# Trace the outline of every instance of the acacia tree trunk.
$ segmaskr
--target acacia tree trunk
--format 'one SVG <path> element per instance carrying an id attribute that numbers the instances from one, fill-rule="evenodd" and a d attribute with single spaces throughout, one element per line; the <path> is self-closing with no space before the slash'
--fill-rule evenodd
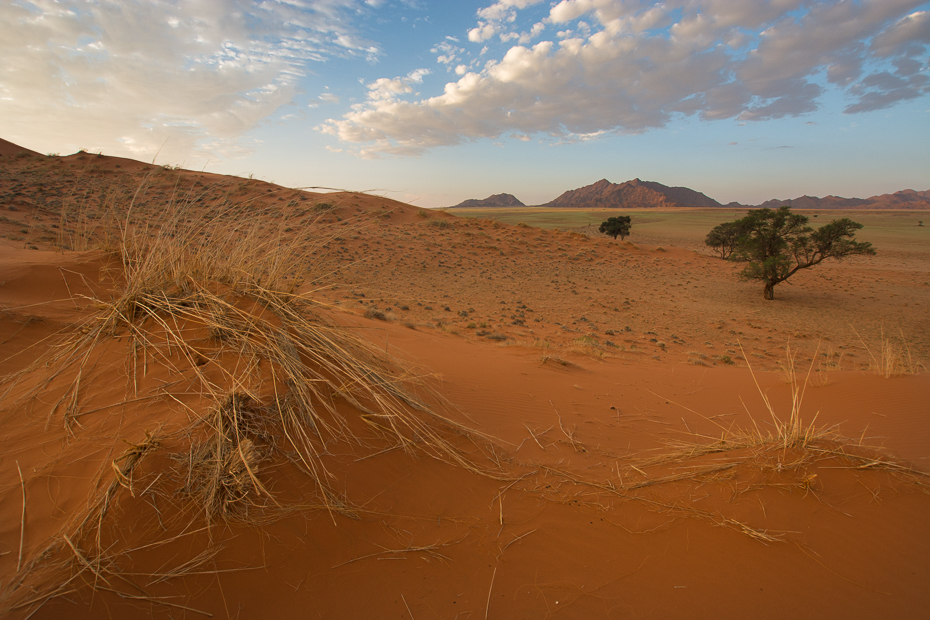
<path id="1" fill-rule="evenodd" d="M 766 282 L 764 289 L 764 300 L 774 300 L 774 288 L 775 284 L 771 282 Z"/>

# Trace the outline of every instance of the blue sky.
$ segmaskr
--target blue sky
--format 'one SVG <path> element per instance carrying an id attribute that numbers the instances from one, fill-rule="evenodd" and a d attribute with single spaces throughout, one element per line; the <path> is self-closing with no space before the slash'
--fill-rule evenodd
<path id="1" fill-rule="evenodd" d="M 227 174 L 249 175 L 286 185 L 369 190 L 421 206 L 437 207 L 505 191 L 532 205 L 603 178 L 619 183 L 634 177 L 697 189 L 724 203 L 831 194 L 862 197 L 906 189 L 930 189 L 930 3 L 907 0 L 487 0 L 263 0 L 138 1 L 0 0 L 0 137 L 42 152 L 70 153 L 80 148 Z"/>

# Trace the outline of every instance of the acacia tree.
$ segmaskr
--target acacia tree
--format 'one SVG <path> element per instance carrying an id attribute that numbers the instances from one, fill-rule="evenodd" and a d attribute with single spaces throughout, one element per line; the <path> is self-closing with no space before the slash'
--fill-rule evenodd
<path id="1" fill-rule="evenodd" d="M 630 234 L 631 220 L 631 216 L 618 216 L 608 218 L 606 221 L 602 222 L 599 228 L 599 232 L 612 236 L 615 240 L 619 236 L 621 241 Z"/>
<path id="2" fill-rule="evenodd" d="M 746 232 L 740 223 L 742 220 L 724 223 L 717 226 L 710 231 L 706 237 L 705 244 L 712 248 L 722 259 L 729 259 L 738 246 L 740 238 Z"/>
<path id="3" fill-rule="evenodd" d="M 811 267 L 828 258 L 840 259 L 854 255 L 874 255 L 875 251 L 871 243 L 854 241 L 855 232 L 864 226 L 847 218 L 837 219 L 816 230 L 807 225 L 808 217 L 791 212 L 789 207 L 783 206 L 776 210 L 766 208 L 749 211 L 746 217 L 731 223 L 740 231 L 730 259 L 748 262 L 741 275 L 744 279 L 756 279 L 764 282 L 764 299 L 773 300 L 775 285 L 786 280 L 799 270 Z"/>

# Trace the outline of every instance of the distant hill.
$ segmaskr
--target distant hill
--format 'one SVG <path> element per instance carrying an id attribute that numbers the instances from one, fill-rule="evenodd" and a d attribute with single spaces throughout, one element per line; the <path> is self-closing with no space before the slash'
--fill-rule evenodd
<path id="1" fill-rule="evenodd" d="M 490 196 L 484 199 L 468 199 L 451 208 L 487 207 L 522 207 L 527 206 L 514 196 L 510 194 L 503 193 Z"/>
<path id="2" fill-rule="evenodd" d="M 565 192 L 553 201 L 539 206 L 553 208 L 620 208 L 629 209 L 691 207 L 719 207 L 723 205 L 701 193 L 684 187 L 669 187 L 655 182 L 643 181 L 635 179 L 618 185 L 603 179 L 593 184 Z"/>
<path id="3" fill-rule="evenodd" d="M 912 209 L 917 210 L 930 209 L 930 190 L 924 191 L 916 191 L 908 189 L 890 194 L 879 195 L 864 199 L 858 198 L 844 198 L 832 195 L 821 198 L 809 196 L 804 196 L 794 199 L 782 200 L 774 199 L 765 202 L 755 208 L 775 208 L 784 205 L 799 209 Z"/>

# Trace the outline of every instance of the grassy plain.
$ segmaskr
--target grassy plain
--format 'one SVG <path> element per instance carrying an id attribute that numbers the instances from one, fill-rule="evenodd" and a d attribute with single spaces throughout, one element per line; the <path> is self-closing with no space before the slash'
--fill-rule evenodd
<path id="1" fill-rule="evenodd" d="M 630 241 L 658 245 L 671 245 L 702 251 L 704 238 L 709 230 L 721 223 L 738 219 L 746 214 L 747 209 L 613 210 L 547 209 L 533 208 L 511 209 L 489 209 L 468 208 L 444 210 L 459 217 L 486 219 L 512 225 L 521 223 L 538 228 L 568 230 L 597 228 L 602 221 L 619 213 L 631 216 L 633 225 Z M 930 215 L 920 211 L 892 210 L 875 211 L 867 210 L 795 210 L 810 217 L 810 224 L 816 227 L 837 218 L 847 217 L 863 224 L 864 228 L 858 235 L 861 240 L 871 242 L 885 252 L 906 252 L 921 255 L 930 261 Z M 924 221 L 925 226 L 919 226 L 919 221 Z"/>

